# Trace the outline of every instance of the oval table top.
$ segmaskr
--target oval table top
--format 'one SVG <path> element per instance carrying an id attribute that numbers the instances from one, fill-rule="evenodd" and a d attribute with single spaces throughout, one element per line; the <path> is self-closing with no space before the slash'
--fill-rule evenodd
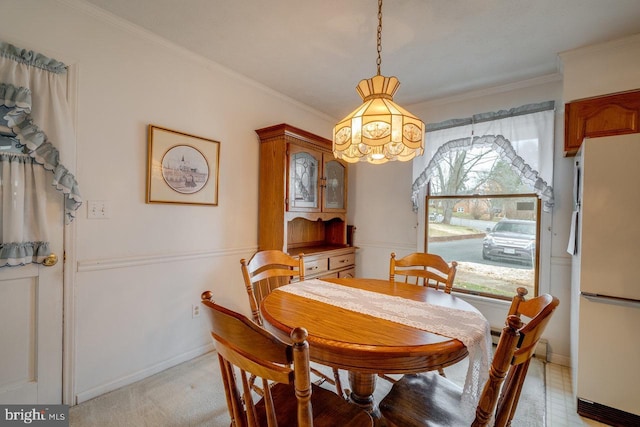
<path id="1" fill-rule="evenodd" d="M 349 310 L 286 292 L 271 292 L 261 303 L 261 312 L 266 328 L 284 340 L 289 340 L 289 334 L 294 327 L 301 326 L 307 329 L 311 360 L 337 368 L 365 373 L 385 373 L 396 374 L 426 371 L 448 366 L 459 362 L 469 354 L 462 341 L 373 316 Z M 322 278 L 323 281 L 432 304 L 449 308 L 477 312 L 476 308 L 456 296 L 427 287 L 391 282 L 387 280 L 355 278 Z"/>

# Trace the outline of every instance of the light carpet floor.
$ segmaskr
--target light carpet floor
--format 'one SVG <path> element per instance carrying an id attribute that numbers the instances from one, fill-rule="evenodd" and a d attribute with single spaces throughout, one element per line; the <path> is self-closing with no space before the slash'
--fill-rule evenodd
<path id="1" fill-rule="evenodd" d="M 70 427 L 136 427 L 140 426 L 167 427 L 228 427 L 230 423 L 216 353 L 212 352 L 181 364 L 133 384 L 108 393 L 70 408 Z M 545 371 L 543 362 L 534 358 L 531 363 L 512 425 L 520 427 L 538 427 L 545 426 Z M 468 364 L 464 361 L 445 369 L 446 377 L 462 385 Z M 390 383 L 378 377 L 375 396 L 378 403 L 389 390 Z M 346 372 L 341 372 L 343 387 L 348 387 Z M 324 384 L 328 389 L 333 387 L 329 384 Z M 332 369 L 326 369 L 326 373 L 330 374 Z"/>

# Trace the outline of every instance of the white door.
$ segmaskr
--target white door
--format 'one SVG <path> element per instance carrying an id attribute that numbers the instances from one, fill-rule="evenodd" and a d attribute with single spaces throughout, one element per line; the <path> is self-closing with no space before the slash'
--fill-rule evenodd
<path id="1" fill-rule="evenodd" d="M 50 185 L 47 196 L 47 209 L 51 249 L 60 259 L 55 265 L 48 267 L 36 264 L 24 266 L 0 268 L 0 404 L 62 404 L 63 286 L 63 196 Z M 47 172 L 48 178 L 52 178 L 52 174 Z"/>
<path id="2" fill-rule="evenodd" d="M 34 264 L 25 266 L 0 268 L 0 404 L 61 404 L 63 399 L 63 335 L 64 219 L 64 196 L 52 185 L 48 185 L 46 191 L 46 209 L 49 239 L 51 252 L 57 255 L 58 261 L 55 265 L 49 266 Z M 45 108 L 31 112 L 35 123 L 45 132 L 59 152 L 61 164 L 73 171 L 75 164 L 75 126 L 77 90 L 77 64 L 69 65 L 65 74 L 60 74 L 58 78 L 38 72 L 32 73 L 20 65 L 11 64 L 0 69 L 0 81 L 22 87 L 29 87 L 42 105 L 55 106 L 56 114 L 48 113 Z M 45 177 L 52 183 L 54 177 L 52 172 L 46 170 Z M 60 96 L 66 96 L 67 104 L 55 102 Z M 67 295 L 69 301 L 73 301 L 73 295 Z M 73 311 L 73 307 L 66 307 L 69 313 Z M 72 343 L 72 335 L 67 339 Z M 73 373 L 66 372 L 68 378 Z"/>

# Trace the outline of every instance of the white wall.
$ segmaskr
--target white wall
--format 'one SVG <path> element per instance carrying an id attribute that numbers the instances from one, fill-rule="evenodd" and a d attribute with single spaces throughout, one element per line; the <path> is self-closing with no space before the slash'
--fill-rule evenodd
<path id="1" fill-rule="evenodd" d="M 640 34 L 632 36 L 582 48 L 560 53 L 565 81 L 563 89 L 563 99 L 568 102 L 579 99 L 636 89 L 640 89 Z"/>
<path id="2" fill-rule="evenodd" d="M 403 254 L 415 251 L 417 235 L 416 231 L 417 223 L 416 214 L 412 211 L 411 194 L 412 170 L 409 163 L 390 162 L 380 165 L 372 165 L 365 162 L 349 165 L 349 180 L 348 223 L 356 226 L 354 245 L 358 247 L 356 254 L 356 262 L 357 276 L 388 279 L 389 275 L 389 258 L 392 251 Z"/>
<path id="3" fill-rule="evenodd" d="M 217 66 L 76 0 L 3 0 L 0 15 L 0 39 L 25 49 L 31 49 L 78 67 L 76 175 L 84 200 L 107 200 L 111 212 L 109 220 L 88 220 L 84 205 L 73 226 L 75 264 L 66 266 L 73 270 L 73 356 L 75 368 L 74 387 L 79 402 L 139 379 L 211 349 L 205 315 L 192 320 L 190 307 L 200 301 L 200 292 L 211 289 L 221 303 L 250 314 L 238 261 L 257 249 L 258 140 L 255 129 L 284 122 L 324 136 L 331 131 L 333 120 Z M 152 124 L 221 141 L 218 207 L 156 204 L 145 204 L 147 152 L 147 125 Z"/>

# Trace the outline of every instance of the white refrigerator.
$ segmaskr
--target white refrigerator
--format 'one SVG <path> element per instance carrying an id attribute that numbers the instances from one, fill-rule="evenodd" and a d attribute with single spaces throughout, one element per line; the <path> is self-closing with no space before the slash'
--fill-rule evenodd
<path id="1" fill-rule="evenodd" d="M 640 133 L 585 139 L 576 158 L 574 189 L 574 213 L 571 239 L 568 250 L 572 253 L 572 361 L 574 369 L 574 386 L 579 414 L 616 426 L 640 426 Z"/>

